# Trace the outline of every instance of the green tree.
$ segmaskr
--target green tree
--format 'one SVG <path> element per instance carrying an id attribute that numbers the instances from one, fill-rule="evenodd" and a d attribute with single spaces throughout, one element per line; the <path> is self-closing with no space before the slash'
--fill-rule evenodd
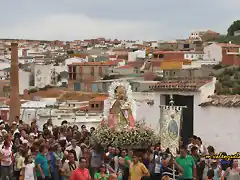
<path id="1" fill-rule="evenodd" d="M 240 30 L 240 20 L 235 20 L 237 21 L 234 21 L 230 27 L 229 27 L 227 31 L 228 31 L 228 36 L 233 36 L 235 31 Z"/>

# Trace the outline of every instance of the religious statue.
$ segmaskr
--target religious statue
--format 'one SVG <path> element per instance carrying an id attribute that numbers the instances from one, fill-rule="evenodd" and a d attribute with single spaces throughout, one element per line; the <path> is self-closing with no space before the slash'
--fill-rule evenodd
<path id="1" fill-rule="evenodd" d="M 108 115 L 108 122 L 111 127 L 116 125 L 119 126 L 129 126 L 133 127 L 134 125 L 134 118 L 132 110 L 132 100 L 129 100 L 126 86 L 123 85 L 125 84 L 119 84 L 115 87 L 114 87 L 112 100 L 111 98 L 110 103 L 110 105 Z"/>

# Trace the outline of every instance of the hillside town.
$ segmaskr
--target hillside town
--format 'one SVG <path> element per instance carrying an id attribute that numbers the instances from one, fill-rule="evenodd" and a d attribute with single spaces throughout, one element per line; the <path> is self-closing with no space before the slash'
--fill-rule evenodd
<path id="1" fill-rule="evenodd" d="M 137 106 L 137 119 L 146 121 L 151 127 L 156 127 L 160 117 L 159 105 L 164 105 L 168 103 L 169 95 L 175 95 L 175 105 L 187 105 L 184 115 L 183 127 L 189 130 L 186 138 L 196 133 L 208 141 L 212 141 L 204 133 L 212 128 L 206 127 L 204 122 L 211 123 L 216 127 L 216 132 L 212 132 L 212 136 L 220 140 L 224 138 L 230 138 L 230 134 L 218 134 L 221 128 L 228 126 L 224 115 L 238 115 L 238 106 L 240 105 L 239 92 L 240 45 L 229 42 L 225 43 L 210 41 L 204 39 L 215 39 L 222 35 L 211 30 L 201 32 L 192 32 L 187 39 L 168 41 L 125 41 L 101 38 L 95 39 L 77 40 L 69 42 L 57 41 L 18 40 L 4 39 L 0 40 L 0 75 L 1 117 L 4 122 L 15 118 L 9 115 L 9 106 L 13 103 L 11 97 L 20 96 L 20 110 L 19 119 L 25 122 L 29 122 L 33 119 L 37 119 L 39 124 L 43 125 L 48 119 L 52 119 L 54 124 L 60 125 L 62 120 L 66 120 L 72 124 L 85 125 L 89 128 L 97 126 L 104 116 L 104 106 L 108 96 L 109 85 L 117 80 L 126 81 L 130 83 Z M 20 80 L 14 84 L 19 84 L 19 91 L 19 95 L 12 95 L 11 78 Z M 213 143 L 220 149 L 224 147 L 215 139 Z M 236 82 L 231 84 L 231 76 L 235 71 Z M 18 64 L 17 72 L 13 71 L 12 67 L 14 62 Z M 237 150 L 239 147 L 228 145 L 229 150 Z M 146 114 L 147 110 L 153 113 Z"/>
<path id="2" fill-rule="evenodd" d="M 24 39 L 0 39 L 0 116 L 5 125 L 21 124 L 20 122 L 27 124 L 35 123 L 39 131 L 44 132 L 46 126 L 63 126 L 63 121 L 76 128 L 89 129 L 94 129 L 101 134 L 98 128 L 107 118 L 108 127 L 113 127 L 117 124 L 126 125 L 134 129 L 138 126 L 138 122 L 142 122 L 162 138 L 165 137 L 162 131 L 163 127 L 160 122 L 167 116 L 180 122 L 173 125 L 170 131 L 177 136 L 181 136 L 181 143 L 188 144 L 190 139 L 194 136 L 196 143 L 199 136 L 206 146 L 212 146 L 219 152 L 235 153 L 239 152 L 240 98 L 240 40 L 238 44 L 240 29 L 235 31 L 230 35 L 223 35 L 212 30 L 190 32 L 188 38 L 169 41 L 156 40 L 156 41 L 108 39 L 103 37 L 92 39 L 65 41 L 30 40 Z M 161 144 L 171 149 L 174 155 L 175 145 L 167 138 L 161 140 Z M 100 143 L 104 137 L 96 137 L 98 143 L 105 147 L 107 140 Z M 121 146 L 120 140 L 114 147 L 110 142 L 112 149 Z M 149 130 L 149 145 L 152 145 L 151 133 Z M 164 111 L 170 107 L 174 107 L 174 111 Z M 61 179 L 59 173 L 55 179 Z M 79 158 L 80 162 L 86 160 Z M 81 143 L 87 144 L 85 140 Z"/>

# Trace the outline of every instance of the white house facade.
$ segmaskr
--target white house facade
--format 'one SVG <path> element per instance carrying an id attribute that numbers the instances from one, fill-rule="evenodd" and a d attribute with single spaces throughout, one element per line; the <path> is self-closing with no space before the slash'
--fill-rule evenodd
<path id="1" fill-rule="evenodd" d="M 222 62 L 222 47 L 219 45 L 215 43 L 212 44 L 207 46 L 205 46 L 203 52 L 204 50 L 204 55 L 203 59 L 205 63 L 206 61 L 206 64 L 209 60 L 209 63 L 213 63 L 220 64 L 218 63 Z"/>

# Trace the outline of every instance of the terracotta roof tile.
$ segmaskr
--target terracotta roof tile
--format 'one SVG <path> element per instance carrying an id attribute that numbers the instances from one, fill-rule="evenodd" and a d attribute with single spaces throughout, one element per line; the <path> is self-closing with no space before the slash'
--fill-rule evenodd
<path id="1" fill-rule="evenodd" d="M 225 107 L 240 107 L 240 95 L 212 95 L 214 96 L 209 96 L 207 100 L 204 102 L 198 105 L 204 107 L 208 106 Z"/>
<path id="2" fill-rule="evenodd" d="M 132 61 L 134 62 L 129 62 L 126 64 L 135 68 L 139 68 L 143 66 L 144 62 L 145 61 Z"/>
<path id="3" fill-rule="evenodd" d="M 218 43 L 216 44 L 224 48 L 230 47 L 235 48 L 240 48 L 240 45 L 227 43 Z"/>
<path id="4" fill-rule="evenodd" d="M 167 80 L 159 81 L 157 84 L 153 84 L 155 85 L 149 87 L 151 91 L 167 91 L 165 90 L 172 91 L 198 91 L 200 87 L 212 81 L 212 79 L 202 78 L 200 79 L 181 79 Z"/>
<path id="5" fill-rule="evenodd" d="M 77 62 L 67 65 L 69 66 L 73 65 L 84 66 L 113 66 L 118 64 L 118 62 L 112 61 L 106 61 L 102 62 L 83 62 L 75 63 Z"/>
<path id="6" fill-rule="evenodd" d="M 98 96 L 94 98 L 89 101 L 103 101 L 107 99 L 109 97 L 107 96 Z"/>
<path id="7" fill-rule="evenodd" d="M 35 97 L 50 98 L 56 98 L 58 97 L 65 92 L 64 90 L 57 88 L 50 88 L 46 90 L 42 90 L 32 93 L 30 93 L 30 99 L 33 99 Z"/>
<path id="8" fill-rule="evenodd" d="M 83 106 L 78 109 L 81 111 L 88 111 L 89 109 L 89 105 L 85 105 L 87 106 Z"/>
<path id="9" fill-rule="evenodd" d="M 73 92 L 66 92 L 59 97 L 58 100 L 63 101 L 69 100 L 84 101 L 88 101 L 96 97 L 102 96 L 106 97 L 106 95 L 104 94 L 95 93 L 79 92 L 71 91 Z"/>
<path id="10" fill-rule="evenodd" d="M 185 52 L 181 51 L 161 51 L 157 50 L 152 52 L 154 53 L 152 54 L 185 54 Z"/>
<path id="11" fill-rule="evenodd" d="M 133 67 L 129 65 L 125 65 L 123 66 L 117 67 L 121 69 L 126 69 L 133 68 Z"/>

